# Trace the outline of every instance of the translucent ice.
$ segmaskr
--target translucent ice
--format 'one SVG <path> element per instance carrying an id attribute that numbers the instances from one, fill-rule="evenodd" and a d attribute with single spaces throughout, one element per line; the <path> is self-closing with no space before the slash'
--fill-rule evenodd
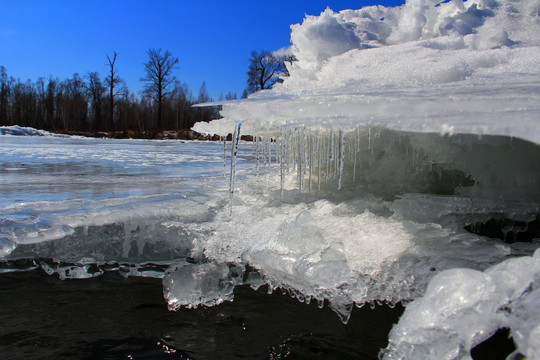
<path id="1" fill-rule="evenodd" d="M 468 0 L 464 1 L 409 0 L 404 6 L 392 8 L 376 6 L 336 13 L 328 9 L 319 16 L 307 16 L 303 23 L 291 26 L 292 51 L 298 60 L 288 65 L 290 76 L 271 90 L 255 93 L 246 100 L 225 103 L 222 111 L 223 119 L 194 125 L 196 131 L 226 135 L 241 122 L 244 133 L 270 138 L 280 145 L 280 178 L 265 182 L 280 186 L 281 203 L 272 189 L 245 191 L 232 216 L 199 245 L 207 258 L 220 262 L 235 261 L 252 264 L 273 288 L 282 287 L 298 297 L 327 299 L 345 322 L 351 305 L 374 301 L 398 301 L 426 296 L 403 317 L 403 325 L 412 324 L 414 329 L 395 327 L 387 358 L 468 358 L 470 348 L 513 320 L 504 313 L 507 305 L 514 304 L 516 318 L 520 313 L 535 315 L 522 296 L 535 277 L 536 258 L 513 259 L 496 266 L 509 257 L 532 254 L 539 242 L 517 243 L 508 234 L 528 233 L 529 238 L 540 236 L 535 228 L 540 210 L 540 122 L 540 0 Z M 521 328 L 514 327 L 521 351 L 532 355 L 537 347 L 535 322 Z M 474 230 L 488 223 L 502 224 L 506 221 L 517 226 L 494 225 L 502 235 Z M 506 267 L 528 268 L 521 276 Z"/>
<path id="2" fill-rule="evenodd" d="M 163 279 L 164 291 L 165 298 L 168 303 L 170 309 L 175 310 L 179 309 L 180 307 L 195 308 L 201 305 L 208 306 L 216 305 L 233 299 L 233 281 L 230 275 L 229 265 L 224 264 L 212 263 L 196 264 L 185 263 L 171 268 Z"/>
<path id="3" fill-rule="evenodd" d="M 535 359 L 538 353 L 537 328 L 540 320 L 537 310 L 538 290 L 540 275 L 540 254 L 538 250 L 534 256 L 509 259 L 482 272 L 469 269 L 456 269 L 444 271 L 436 276 L 427 287 L 425 295 L 409 304 L 399 322 L 391 331 L 389 345 L 383 354 L 385 359 L 413 359 L 417 358 L 462 359 L 470 358 L 470 349 L 490 337 L 499 328 L 510 327 L 519 350 L 529 358 Z"/>

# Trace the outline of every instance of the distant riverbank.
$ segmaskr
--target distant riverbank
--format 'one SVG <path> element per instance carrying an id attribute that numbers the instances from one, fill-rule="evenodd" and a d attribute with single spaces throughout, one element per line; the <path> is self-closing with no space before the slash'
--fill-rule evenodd
<path id="1" fill-rule="evenodd" d="M 55 131 L 55 133 L 73 136 L 73 135 L 98 138 L 130 139 L 155 139 L 162 140 L 166 139 L 181 140 L 196 140 L 217 141 L 221 138 L 217 135 L 207 135 L 188 129 L 182 129 L 178 130 L 154 131 L 135 131 L 131 130 L 115 131 L 89 131 L 85 132 L 79 131 Z M 240 138 L 246 141 L 253 141 L 253 136 L 245 135 Z M 227 139 L 229 142 L 232 138 L 232 134 L 228 134 Z"/>

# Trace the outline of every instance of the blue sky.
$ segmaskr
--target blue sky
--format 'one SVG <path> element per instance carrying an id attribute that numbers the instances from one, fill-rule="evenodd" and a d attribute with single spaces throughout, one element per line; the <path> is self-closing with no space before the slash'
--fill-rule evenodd
<path id="1" fill-rule="evenodd" d="M 179 66 L 175 73 L 178 79 L 187 84 L 196 97 L 204 80 L 210 95 L 216 99 L 230 91 L 240 96 L 245 87 L 250 54 L 252 50 L 276 50 L 290 45 L 290 25 L 302 22 L 305 14 L 318 16 L 327 6 L 335 11 L 377 4 L 392 6 L 403 4 L 404 0 L 325 0 L 252 1 L 220 0 L 146 0 L 0 0 L 0 65 L 6 67 L 8 74 L 23 81 L 52 76 L 62 80 L 78 73 L 82 76 L 91 71 L 97 71 L 103 77 L 108 70 L 106 55 L 118 52 L 117 68 L 119 76 L 123 78 L 132 92 L 139 92 L 143 85 L 139 80 L 143 75 L 143 65 L 147 60 L 146 51 L 151 48 L 168 50 L 179 59 Z"/>

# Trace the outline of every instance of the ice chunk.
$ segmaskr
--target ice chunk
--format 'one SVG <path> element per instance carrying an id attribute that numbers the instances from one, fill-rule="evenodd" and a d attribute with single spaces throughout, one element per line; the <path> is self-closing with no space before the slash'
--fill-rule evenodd
<path id="1" fill-rule="evenodd" d="M 10 254 L 17 247 L 16 242 L 9 237 L 7 236 L 1 236 L 0 239 L 0 258 Z"/>
<path id="2" fill-rule="evenodd" d="M 540 290 L 537 285 L 535 290 L 524 296 L 511 305 L 511 313 L 509 316 L 509 326 L 512 330 L 511 335 L 519 351 L 530 359 L 540 359 L 540 313 L 539 309 L 540 299 Z"/>
<path id="3" fill-rule="evenodd" d="M 216 263 L 212 262 L 199 264 L 183 263 L 178 266 L 171 269 L 163 279 L 164 291 L 164 295 L 170 310 L 176 310 L 182 307 L 191 308 L 195 308 L 201 305 L 206 306 L 213 306 L 233 299 L 233 292 L 234 284 L 229 272 L 229 265 L 222 263 Z"/>
<path id="4" fill-rule="evenodd" d="M 304 255 L 315 251 L 319 251 L 326 243 L 324 238 L 317 227 L 314 223 L 310 211 L 304 210 L 299 213 L 293 223 L 285 222 L 279 227 L 277 236 L 289 250 Z"/>
<path id="5" fill-rule="evenodd" d="M 418 358 L 459 359 L 470 358 L 470 349 L 490 337 L 497 329 L 508 326 L 512 329 L 519 351 L 534 359 L 538 346 L 535 336 L 539 318 L 536 310 L 540 275 L 540 257 L 534 256 L 509 259 L 482 272 L 469 269 L 454 269 L 445 271 L 436 276 L 428 285 L 425 295 L 409 304 L 399 322 L 392 330 L 389 337 L 389 345 L 383 353 L 385 359 Z"/>

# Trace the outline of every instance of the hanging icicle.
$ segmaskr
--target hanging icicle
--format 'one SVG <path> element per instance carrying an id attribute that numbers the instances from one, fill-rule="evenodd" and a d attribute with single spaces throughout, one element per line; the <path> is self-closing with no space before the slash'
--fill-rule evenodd
<path id="1" fill-rule="evenodd" d="M 226 156 L 226 137 L 222 136 L 221 135 L 219 140 L 221 144 L 222 142 L 223 144 L 223 175 L 225 179 L 227 176 L 227 169 L 226 163 L 227 165 Z"/>
<path id="2" fill-rule="evenodd" d="M 256 176 L 258 179 L 259 175 L 259 138 L 257 135 L 254 139 L 255 144 L 255 148 L 256 166 Z"/>
<path id="3" fill-rule="evenodd" d="M 285 168 L 284 159 L 284 153 L 286 138 L 286 133 L 284 128 L 281 129 L 280 148 L 279 158 L 280 170 L 280 189 L 281 195 L 283 198 L 284 188 L 284 166 Z"/>
<path id="4" fill-rule="evenodd" d="M 231 157 L 230 181 L 230 185 L 229 189 L 230 193 L 230 212 L 232 215 L 233 197 L 234 190 L 235 170 L 235 165 L 240 134 L 241 124 L 237 124 L 239 125 L 235 128 L 232 138 Z"/>
<path id="5" fill-rule="evenodd" d="M 339 133 L 339 144 L 340 148 L 339 157 L 339 165 L 338 186 L 338 190 L 341 190 L 342 186 L 345 157 L 345 145 L 344 132 L 340 128 Z"/>
<path id="6" fill-rule="evenodd" d="M 325 142 L 321 141 L 321 136 L 320 136 L 318 137 L 317 138 L 317 165 L 318 169 L 317 178 L 317 191 L 320 192 L 321 188 L 321 165 L 322 167 L 321 159 L 323 151 L 323 147 L 324 143 Z"/>

